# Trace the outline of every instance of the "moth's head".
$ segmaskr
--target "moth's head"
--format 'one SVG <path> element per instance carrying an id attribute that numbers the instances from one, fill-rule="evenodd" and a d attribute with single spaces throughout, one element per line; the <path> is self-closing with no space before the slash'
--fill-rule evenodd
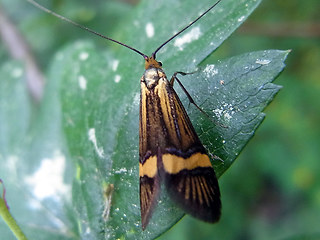
<path id="1" fill-rule="evenodd" d="M 150 56 L 152 57 L 147 57 L 146 55 L 145 60 L 145 68 L 146 70 L 150 68 L 162 68 L 162 63 L 157 61 L 158 60 L 156 60 L 154 55 Z"/>

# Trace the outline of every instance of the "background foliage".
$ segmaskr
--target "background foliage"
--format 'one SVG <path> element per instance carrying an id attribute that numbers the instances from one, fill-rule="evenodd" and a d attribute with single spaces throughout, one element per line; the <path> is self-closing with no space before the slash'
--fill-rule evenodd
<path id="1" fill-rule="evenodd" d="M 265 0 L 248 21 L 213 54 L 213 60 L 221 59 L 247 52 L 264 49 L 292 49 L 292 54 L 287 63 L 288 67 L 277 82 L 284 87 L 273 104 L 266 109 L 267 117 L 253 140 L 239 157 L 236 164 L 220 179 L 223 205 L 223 214 L 220 224 L 211 225 L 200 222 L 187 216 L 170 231 L 164 235 L 162 239 L 210 239 L 214 237 L 218 239 L 298 239 L 307 236 L 317 237 L 320 205 L 319 171 L 320 166 L 318 162 L 319 150 L 319 129 L 317 125 L 319 121 L 319 71 L 317 67 L 320 59 L 319 35 L 317 35 L 319 5 L 316 0 L 303 2 L 290 0 L 282 1 Z M 71 29 L 64 23 L 42 14 L 41 26 L 38 21 L 32 21 L 40 16 L 38 10 L 18 1 L 3 1 L 7 11 L 19 25 L 24 35 L 32 44 L 32 49 L 43 70 L 47 67 L 57 49 L 69 42 L 83 38 L 84 32 Z M 101 1 L 87 1 L 84 6 L 78 1 L 70 1 L 61 8 L 61 1 L 55 1 L 51 8 L 62 14 L 102 32 L 108 27 L 108 33 L 118 39 L 122 37 L 111 32 L 119 33 L 114 27 L 113 21 L 121 21 L 121 14 L 125 14 L 133 7 L 125 3 L 107 4 Z M 16 89 L 16 95 L 20 97 L 21 107 L 19 116 L 13 118 L 24 122 L 24 118 L 30 118 L 35 110 L 22 107 L 28 97 L 22 94 L 20 89 Z M 0 60 L 5 61 L 8 55 L 1 44 Z M 105 42 L 98 39 L 96 41 L 104 46 Z M 15 131 L 21 132 L 26 131 L 26 127 Z M 55 129 L 49 134 L 54 139 Z"/>

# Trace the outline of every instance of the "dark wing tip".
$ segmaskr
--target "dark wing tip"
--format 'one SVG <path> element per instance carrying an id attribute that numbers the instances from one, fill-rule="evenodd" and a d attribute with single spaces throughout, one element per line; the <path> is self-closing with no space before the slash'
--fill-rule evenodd
<path id="1" fill-rule="evenodd" d="M 166 174 L 165 178 L 166 180 L 166 185 L 168 192 L 170 196 L 176 203 L 179 206 L 187 213 L 201 220 L 212 223 L 216 222 L 220 219 L 221 213 L 221 207 L 220 192 L 218 184 L 214 171 L 212 167 L 199 167 L 194 169 L 188 170 L 183 170 L 176 174 Z"/>
<path id="2" fill-rule="evenodd" d="M 152 214 L 155 205 L 157 201 L 157 199 L 159 192 L 159 184 L 157 178 L 150 178 L 146 176 L 142 177 L 140 177 L 140 201 L 141 215 L 142 231 L 143 229 L 144 231 L 148 224 Z"/>

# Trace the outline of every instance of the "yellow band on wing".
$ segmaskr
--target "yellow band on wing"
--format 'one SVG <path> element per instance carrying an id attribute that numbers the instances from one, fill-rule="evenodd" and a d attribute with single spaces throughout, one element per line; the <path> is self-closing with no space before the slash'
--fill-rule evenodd
<path id="1" fill-rule="evenodd" d="M 144 163 L 144 164 L 139 163 L 139 175 L 140 177 L 147 176 L 147 177 L 152 178 L 156 175 L 157 171 L 157 156 L 150 156 Z"/>
<path id="2" fill-rule="evenodd" d="M 172 174 L 176 174 L 180 172 L 182 170 L 190 170 L 194 169 L 198 167 L 212 167 L 211 163 L 209 159 L 208 155 L 201 153 L 195 153 L 188 158 L 185 158 L 181 157 L 171 154 L 163 154 L 162 158 L 164 169 L 167 173 Z"/>

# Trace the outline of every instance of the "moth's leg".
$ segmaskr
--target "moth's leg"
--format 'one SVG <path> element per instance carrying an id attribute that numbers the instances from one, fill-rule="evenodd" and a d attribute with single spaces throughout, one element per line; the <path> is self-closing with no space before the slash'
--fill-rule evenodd
<path id="1" fill-rule="evenodd" d="M 194 74 L 195 72 L 188 73 L 180 72 L 175 72 L 171 78 L 170 83 L 170 84 L 173 88 L 174 81 L 176 80 L 181 87 L 182 89 L 185 93 L 188 98 L 190 103 L 191 103 L 202 113 L 211 121 L 215 124 L 225 128 L 227 128 L 228 127 L 214 120 L 203 110 L 197 105 L 191 96 L 185 88 L 181 82 L 177 77 L 178 74 L 185 76 L 186 75 Z"/>
<path id="2" fill-rule="evenodd" d="M 186 75 L 194 74 L 195 72 L 188 73 L 180 72 L 175 72 L 171 78 L 170 83 L 170 84 L 173 88 L 174 81 L 176 80 L 188 98 L 190 103 L 192 103 L 198 110 L 204 114 L 210 119 L 209 115 L 200 108 L 195 102 L 191 96 L 185 88 L 181 82 L 177 77 L 178 74 L 185 76 Z"/>
<path id="3" fill-rule="evenodd" d="M 176 76 L 179 74 L 183 76 L 188 75 L 190 75 L 196 73 L 196 71 L 190 73 L 180 72 L 175 72 L 171 78 L 170 83 L 173 88 L 173 86 L 175 78 L 178 82 L 179 81 L 180 86 L 182 86 L 181 82 L 178 80 Z M 184 91 L 186 92 L 185 88 L 183 86 Z"/>

